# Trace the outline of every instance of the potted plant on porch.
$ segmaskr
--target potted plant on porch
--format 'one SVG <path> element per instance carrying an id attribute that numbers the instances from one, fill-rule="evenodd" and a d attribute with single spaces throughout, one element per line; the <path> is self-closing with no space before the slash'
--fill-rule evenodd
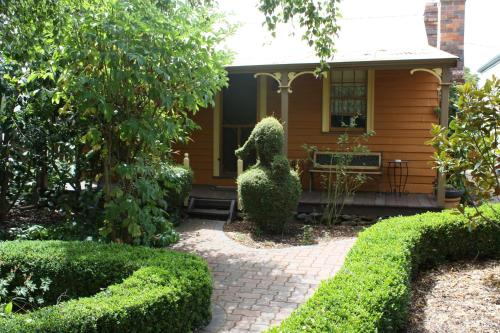
<path id="1" fill-rule="evenodd" d="M 447 184 L 445 190 L 445 203 L 444 205 L 445 209 L 450 209 L 457 208 L 461 201 L 462 197 L 464 194 L 464 190 L 459 187 L 460 186 L 456 186 L 453 184 Z"/>
<path id="2" fill-rule="evenodd" d="M 444 209 L 450 209 L 457 208 L 461 201 L 465 193 L 464 186 L 458 181 L 448 178 L 447 183 L 445 187 L 445 200 Z M 434 195 L 437 195 L 437 178 L 434 182 Z"/>

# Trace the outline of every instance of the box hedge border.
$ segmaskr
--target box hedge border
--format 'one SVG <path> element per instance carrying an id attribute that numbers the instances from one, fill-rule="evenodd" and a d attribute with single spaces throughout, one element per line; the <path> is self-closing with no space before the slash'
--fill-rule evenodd
<path id="1" fill-rule="evenodd" d="M 54 304 L 58 296 L 65 292 L 72 299 L 58 304 L 44 307 L 25 314 L 17 314 L 7 317 L 0 317 L 1 332 L 41 332 L 45 333 L 58 332 L 189 332 L 208 323 L 211 317 L 210 308 L 210 298 L 212 290 L 212 282 L 207 264 L 197 256 L 177 252 L 116 244 L 103 244 L 91 242 L 35 241 L 13 241 L 0 243 L 0 273 L 4 274 L 12 268 L 18 266 L 34 274 L 33 278 L 50 277 L 52 281 L 49 292 L 45 295 L 48 302 Z"/>
<path id="2" fill-rule="evenodd" d="M 448 211 L 438 213 L 427 213 L 406 217 L 396 217 L 380 222 L 361 233 L 355 244 L 349 253 L 341 270 L 331 279 L 324 281 L 312 297 L 295 311 L 277 327 L 272 328 L 267 332 L 401 332 L 406 326 L 411 293 L 411 279 L 420 269 L 434 265 L 444 261 L 464 259 L 500 258 L 500 227 L 491 223 L 481 223 L 471 231 L 469 222 L 460 214 Z M 485 213 L 494 218 L 493 211 L 484 208 Z"/>

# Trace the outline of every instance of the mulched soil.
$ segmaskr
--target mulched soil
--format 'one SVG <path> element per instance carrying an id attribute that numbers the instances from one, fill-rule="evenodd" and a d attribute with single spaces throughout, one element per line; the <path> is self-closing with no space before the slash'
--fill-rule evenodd
<path id="1" fill-rule="evenodd" d="M 284 248 L 294 246 L 310 245 L 315 244 L 333 239 L 356 237 L 358 233 L 366 227 L 362 226 L 335 225 L 330 228 L 324 225 L 316 224 L 306 224 L 300 221 L 296 220 L 291 221 L 286 224 L 284 233 L 279 235 L 267 235 L 256 233 L 257 229 L 253 223 L 247 220 L 238 220 L 224 226 L 224 231 L 226 235 L 235 241 L 244 245 L 255 248 Z M 312 238 L 305 241 L 303 236 L 304 232 L 304 226 L 309 225 L 312 227 Z"/>
<path id="2" fill-rule="evenodd" d="M 46 208 L 26 207 L 14 207 L 9 213 L 5 222 L 0 225 L 0 228 L 4 229 L 8 229 L 14 227 L 19 227 L 31 225 L 35 224 L 47 226 L 60 222 L 63 218 L 62 214 L 51 209 Z"/>
<path id="3" fill-rule="evenodd" d="M 413 292 L 407 333 L 454 332 L 474 332 L 489 333 L 500 332 L 500 261 L 487 261 L 485 262 L 458 262 L 442 265 L 432 270 L 421 273 L 412 286 Z"/>

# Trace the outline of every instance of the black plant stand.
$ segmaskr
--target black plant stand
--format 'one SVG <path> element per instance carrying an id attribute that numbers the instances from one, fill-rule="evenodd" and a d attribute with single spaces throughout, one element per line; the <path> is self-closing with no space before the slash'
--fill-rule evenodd
<path id="1" fill-rule="evenodd" d="M 405 192 L 405 190 L 408 178 L 408 161 L 398 160 L 388 161 L 388 172 L 390 189 L 391 193 L 396 193 L 400 195 Z"/>

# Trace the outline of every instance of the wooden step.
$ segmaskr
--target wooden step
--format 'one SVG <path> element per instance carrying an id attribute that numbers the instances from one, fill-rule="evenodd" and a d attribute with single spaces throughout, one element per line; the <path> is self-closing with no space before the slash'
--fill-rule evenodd
<path id="1" fill-rule="evenodd" d="M 205 216 L 218 217 L 222 217 L 226 218 L 229 214 L 229 210 L 212 209 L 208 209 L 194 208 L 196 209 L 191 209 L 188 214 Z"/>
<path id="2" fill-rule="evenodd" d="M 235 200 L 213 199 L 190 197 L 189 204 L 187 212 L 190 215 L 201 216 L 211 218 L 223 218 L 227 219 L 227 222 L 229 223 L 234 219 L 236 206 Z"/>

